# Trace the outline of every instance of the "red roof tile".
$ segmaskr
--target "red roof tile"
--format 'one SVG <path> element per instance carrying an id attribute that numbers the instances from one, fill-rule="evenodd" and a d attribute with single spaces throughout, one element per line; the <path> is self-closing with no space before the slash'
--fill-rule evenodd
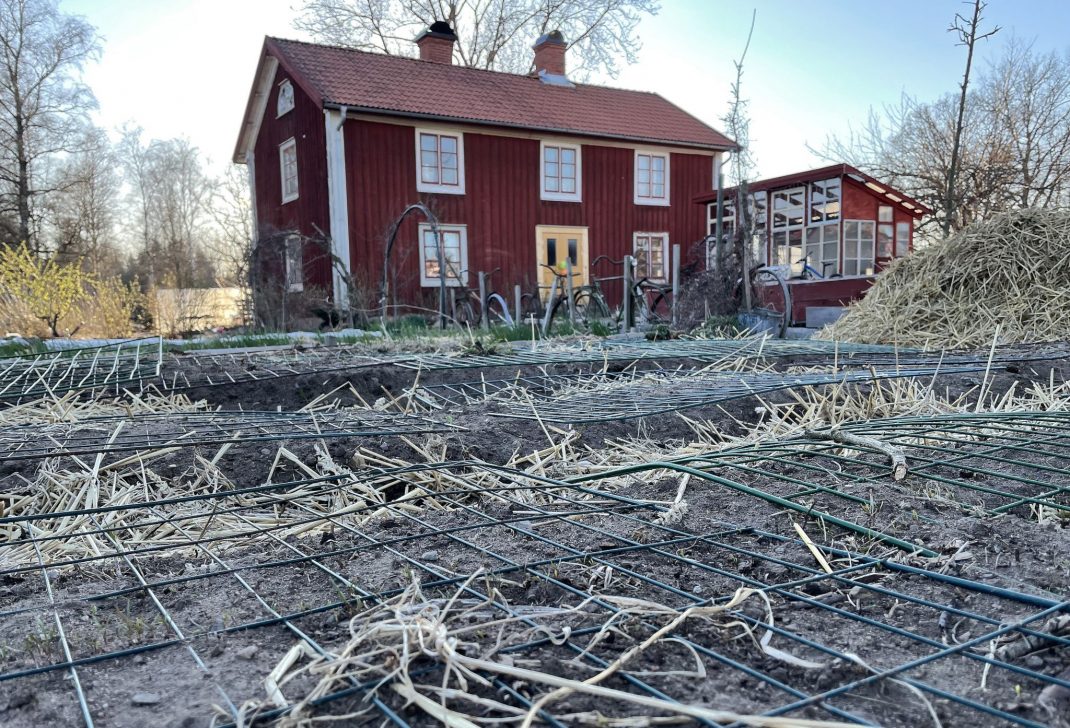
<path id="1" fill-rule="evenodd" d="M 455 120 L 492 125 L 718 149 L 735 148 L 731 140 L 657 94 L 582 84 L 570 87 L 547 84 L 536 78 L 283 39 L 267 38 L 267 49 L 320 96 L 320 103 L 340 105 L 367 112 Z"/>

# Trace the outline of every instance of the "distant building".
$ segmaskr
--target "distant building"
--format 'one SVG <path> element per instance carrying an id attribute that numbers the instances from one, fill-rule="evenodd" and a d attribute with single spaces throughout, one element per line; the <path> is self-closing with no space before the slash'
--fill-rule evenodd
<path id="1" fill-rule="evenodd" d="M 861 297 L 873 281 L 876 272 L 913 249 L 915 224 L 931 210 L 921 203 L 847 164 L 838 164 L 804 172 L 756 181 L 748 185 L 750 207 L 753 219 L 755 260 L 760 264 L 776 265 L 788 276 L 792 297 L 792 321 L 805 322 L 807 307 L 841 306 Z M 704 206 L 707 237 L 707 267 L 711 267 L 716 256 L 717 193 L 707 192 L 694 199 Z M 730 238 L 736 227 L 735 189 L 723 192 L 722 238 Z M 804 259 L 814 272 L 804 271 Z"/>
<path id="2" fill-rule="evenodd" d="M 315 287 L 336 302 L 347 301 L 345 269 L 366 293 L 377 290 L 384 269 L 384 242 L 393 223 L 408 205 L 423 201 L 440 221 L 449 286 L 476 285 L 476 272 L 497 270 L 490 285 L 510 293 L 516 283 L 529 293 L 553 280 L 547 266 L 560 268 L 567 255 L 579 283 L 620 272 L 619 268 L 591 266 L 600 255 L 618 259 L 634 252 L 641 260 L 639 275 L 666 280 L 671 243 L 690 251 L 706 234 L 704 220 L 694 212 L 693 198 L 714 189 L 715 167 L 734 142 L 656 94 L 574 83 L 567 78 L 565 40 L 554 31 L 535 42 L 531 76 L 452 66 L 454 35 L 447 23 L 436 23 L 416 40 L 418 60 L 273 38 L 265 40 L 233 160 L 249 166 L 259 242 L 285 240 L 285 292 L 294 295 Z M 440 274 L 433 237 L 425 221 L 414 216 L 402 223 L 391 258 L 392 286 L 400 302 L 433 308 Z M 319 249 L 308 241 L 322 239 Z"/>

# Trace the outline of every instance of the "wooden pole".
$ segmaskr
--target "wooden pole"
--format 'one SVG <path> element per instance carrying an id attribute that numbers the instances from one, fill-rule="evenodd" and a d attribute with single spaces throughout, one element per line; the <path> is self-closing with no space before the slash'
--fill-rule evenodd
<path id="1" fill-rule="evenodd" d="M 554 300 L 556 295 L 558 284 L 558 278 L 555 274 L 551 287 L 546 308 L 544 314 L 542 325 L 542 333 L 543 337 L 547 336 L 549 332 L 550 323 Z"/>
<path id="2" fill-rule="evenodd" d="M 681 258 L 681 251 L 680 244 L 673 244 L 672 249 L 672 290 L 671 313 L 671 324 L 674 329 L 677 325 L 677 303 L 679 295 L 679 285 Z"/>
<path id="3" fill-rule="evenodd" d="M 622 309 L 623 313 L 623 332 L 627 334 L 631 330 L 632 302 L 632 293 L 631 289 L 632 271 L 632 256 L 626 255 L 624 258 L 623 285 L 624 289 Z"/>
<path id="4" fill-rule="evenodd" d="M 514 284 L 514 309 L 515 313 L 514 322 L 517 327 L 523 323 L 521 318 L 522 314 L 522 296 L 520 284 Z"/>
<path id="5" fill-rule="evenodd" d="M 480 305 L 480 325 L 483 330 L 489 330 L 489 310 L 488 305 L 486 280 L 487 276 L 485 272 L 481 271 L 478 274 L 478 278 Z"/>
<path id="6" fill-rule="evenodd" d="M 573 295 L 573 271 L 571 258 L 566 255 L 566 271 L 567 275 L 566 282 L 566 291 L 570 325 L 575 325 L 575 315 Z"/>

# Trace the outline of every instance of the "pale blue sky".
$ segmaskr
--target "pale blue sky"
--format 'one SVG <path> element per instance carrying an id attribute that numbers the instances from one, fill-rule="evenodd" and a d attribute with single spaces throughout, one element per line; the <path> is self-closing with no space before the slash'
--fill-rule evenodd
<path id="1" fill-rule="evenodd" d="M 805 146 L 821 146 L 827 133 L 846 133 L 849 124 L 863 123 L 869 107 L 896 102 L 903 92 L 926 99 L 954 89 L 961 75 L 965 52 L 945 30 L 955 13 L 970 9 L 959 0 L 825 0 L 805 3 L 794 0 L 761 0 L 752 4 L 732 0 L 664 0 L 660 15 L 643 21 L 638 30 L 644 45 L 637 63 L 608 84 L 657 92 L 715 127 L 726 110 L 734 58 L 741 52 L 753 7 L 758 9 L 757 25 L 745 68 L 744 93 L 751 100 L 752 143 L 762 177 L 783 174 L 822 164 Z M 64 10 L 84 15 L 105 37 L 104 57 L 86 73 L 101 103 L 97 121 L 110 128 L 129 120 L 142 125 L 151 137 L 187 136 L 209 156 L 217 170 L 229 160 L 264 34 L 301 38 L 291 25 L 295 0 L 63 0 Z M 991 0 L 986 17 L 1004 29 L 979 50 L 979 63 L 996 58 L 1012 36 L 1034 41 L 1037 50 L 1070 50 L 1070 3 L 1065 0 Z"/>

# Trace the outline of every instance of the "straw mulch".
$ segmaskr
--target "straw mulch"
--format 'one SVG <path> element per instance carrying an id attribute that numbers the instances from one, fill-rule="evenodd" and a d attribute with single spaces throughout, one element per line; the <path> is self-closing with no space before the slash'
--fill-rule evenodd
<path id="1" fill-rule="evenodd" d="M 1026 209 L 1003 214 L 970 226 L 942 242 L 931 245 L 893 263 L 877 280 L 864 299 L 851 305 L 842 319 L 819 333 L 820 338 L 869 343 L 891 343 L 932 348 L 986 346 L 993 342 L 1014 343 L 1065 339 L 1070 328 L 1070 210 Z"/>

